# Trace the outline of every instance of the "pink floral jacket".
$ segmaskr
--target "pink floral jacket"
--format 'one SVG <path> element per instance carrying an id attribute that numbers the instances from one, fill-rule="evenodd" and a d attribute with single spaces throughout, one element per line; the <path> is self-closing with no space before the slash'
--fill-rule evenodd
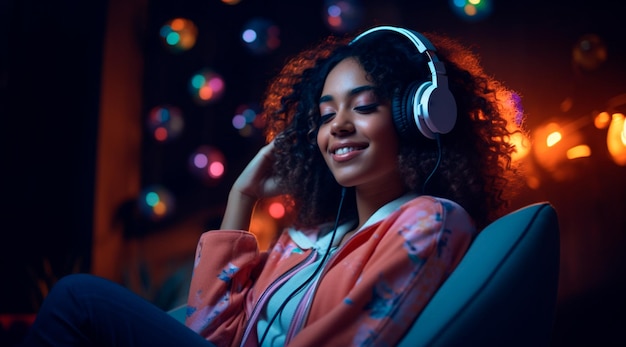
<path id="1" fill-rule="evenodd" d="M 286 341 L 288 346 L 347 346 L 396 345 L 433 295 L 464 255 L 476 232 L 473 221 L 462 207 L 449 200 L 421 195 L 403 204 L 386 217 L 360 230 L 335 252 L 327 263 L 314 291 L 307 292 L 293 319 Z M 186 325 L 218 346 L 258 346 L 256 324 L 262 307 L 275 288 L 284 282 L 286 277 L 305 264 L 315 252 L 299 249 L 286 232 L 281 235 L 269 253 L 259 252 L 255 236 L 247 231 L 231 230 L 206 231 L 199 240 L 189 294 Z"/>

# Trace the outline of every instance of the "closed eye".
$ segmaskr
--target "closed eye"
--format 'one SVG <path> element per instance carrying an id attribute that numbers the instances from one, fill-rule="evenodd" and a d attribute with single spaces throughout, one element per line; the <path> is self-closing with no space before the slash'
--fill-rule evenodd
<path id="1" fill-rule="evenodd" d="M 355 107 L 354 109 L 355 111 L 360 113 L 367 114 L 375 112 L 378 108 L 379 107 L 379 103 L 373 103 L 367 105 Z"/>
<path id="2" fill-rule="evenodd" d="M 335 113 L 331 113 L 327 114 L 321 115 L 320 120 L 320 124 L 324 124 L 330 121 L 335 115 Z"/>

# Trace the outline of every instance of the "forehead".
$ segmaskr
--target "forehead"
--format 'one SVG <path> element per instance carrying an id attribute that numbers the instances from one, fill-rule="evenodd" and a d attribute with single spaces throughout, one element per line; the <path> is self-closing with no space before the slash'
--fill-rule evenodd
<path id="1" fill-rule="evenodd" d="M 373 84 L 368 80 L 366 72 L 360 64 L 355 58 L 346 58 L 337 64 L 328 74 L 325 81 L 322 94 L 333 92 L 344 92 L 353 89 L 358 86 L 369 85 Z"/>

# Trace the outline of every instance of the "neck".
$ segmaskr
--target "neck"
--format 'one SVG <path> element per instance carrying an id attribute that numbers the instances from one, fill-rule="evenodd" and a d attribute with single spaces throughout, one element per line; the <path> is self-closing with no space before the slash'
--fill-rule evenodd
<path id="1" fill-rule="evenodd" d="M 395 184 L 379 185 L 373 189 L 366 189 L 362 187 L 356 187 L 356 200 L 359 224 L 356 229 L 357 230 L 381 207 L 390 202 L 402 196 L 407 192 L 407 188 L 401 183 Z M 401 182 L 399 179 L 397 182 Z"/>

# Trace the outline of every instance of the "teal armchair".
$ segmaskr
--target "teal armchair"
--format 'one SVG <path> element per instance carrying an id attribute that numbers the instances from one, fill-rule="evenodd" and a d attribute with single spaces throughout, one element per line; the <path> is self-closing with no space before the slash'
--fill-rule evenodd
<path id="1" fill-rule="evenodd" d="M 479 234 L 458 266 L 434 296 L 399 345 L 401 347 L 438 346 L 549 346 L 556 308 L 559 274 L 560 241 L 557 215 L 554 207 L 545 201 L 523 207 L 500 218 L 488 226 Z"/>

